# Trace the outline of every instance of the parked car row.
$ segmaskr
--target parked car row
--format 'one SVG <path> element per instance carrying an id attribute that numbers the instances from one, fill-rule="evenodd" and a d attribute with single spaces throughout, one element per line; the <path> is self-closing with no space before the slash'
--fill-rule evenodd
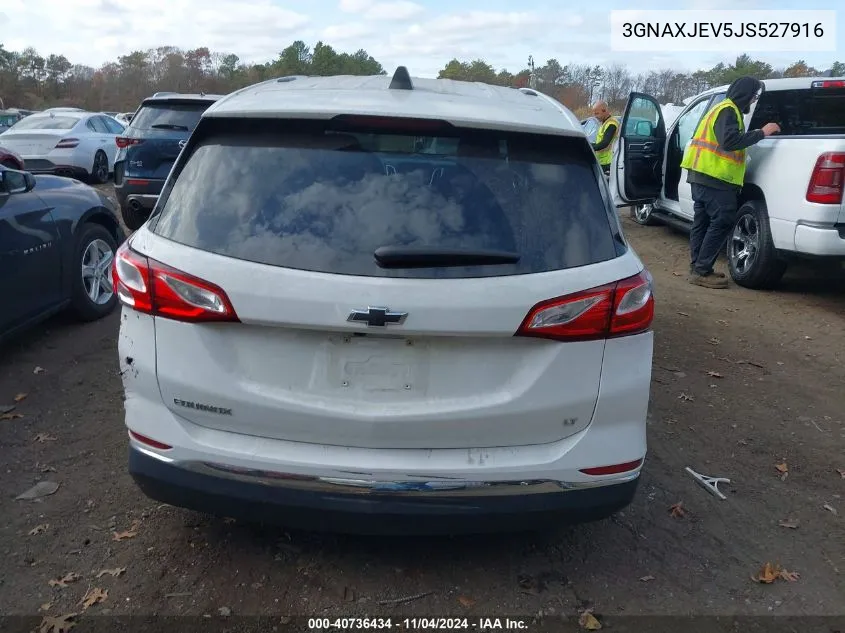
<path id="1" fill-rule="evenodd" d="M 84 179 L 94 183 L 105 183 L 113 171 L 117 148 L 115 140 L 126 128 L 116 120 L 102 113 L 93 113 L 77 108 L 59 107 L 32 114 L 18 121 L 0 137 L 0 148 L 21 157 L 30 173 L 49 174 Z"/>

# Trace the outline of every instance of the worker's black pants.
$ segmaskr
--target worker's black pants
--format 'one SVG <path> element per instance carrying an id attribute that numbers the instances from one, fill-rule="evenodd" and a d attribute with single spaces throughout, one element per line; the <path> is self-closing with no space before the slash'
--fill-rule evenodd
<path id="1" fill-rule="evenodd" d="M 737 192 L 733 190 L 723 190 L 691 182 L 691 191 L 694 204 L 694 218 L 690 236 L 690 244 L 691 266 L 695 274 L 707 275 L 713 272 L 713 267 L 731 232 L 735 219 L 737 208 Z"/>

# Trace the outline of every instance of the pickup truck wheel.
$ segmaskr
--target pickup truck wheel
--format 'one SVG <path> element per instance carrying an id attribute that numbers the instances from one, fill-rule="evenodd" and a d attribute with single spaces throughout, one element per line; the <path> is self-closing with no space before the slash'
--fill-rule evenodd
<path id="1" fill-rule="evenodd" d="M 738 285 L 753 289 L 762 289 L 774 287 L 781 280 L 788 266 L 778 255 L 773 243 L 765 203 L 761 201 L 748 201 L 741 206 L 737 213 L 737 217 L 727 243 L 727 255 L 731 277 Z"/>
<path id="2" fill-rule="evenodd" d="M 649 203 L 647 204 L 635 205 L 630 208 L 630 217 L 637 223 L 644 226 L 653 226 L 659 223 L 657 219 L 653 217 L 653 204 Z"/>

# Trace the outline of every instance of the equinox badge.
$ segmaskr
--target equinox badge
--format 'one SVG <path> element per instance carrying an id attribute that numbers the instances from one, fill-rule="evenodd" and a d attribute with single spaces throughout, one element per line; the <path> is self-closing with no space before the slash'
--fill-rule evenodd
<path id="1" fill-rule="evenodd" d="M 368 326 L 373 327 L 385 327 L 389 324 L 403 324 L 409 313 L 404 312 L 392 312 L 389 308 L 375 307 L 369 307 L 365 310 L 354 309 L 348 316 L 347 321 L 359 323 L 364 323 Z"/>

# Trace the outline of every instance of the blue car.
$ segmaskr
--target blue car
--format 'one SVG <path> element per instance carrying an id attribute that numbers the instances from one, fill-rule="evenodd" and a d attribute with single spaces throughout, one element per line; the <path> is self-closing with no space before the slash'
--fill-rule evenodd
<path id="1" fill-rule="evenodd" d="M 149 217 L 174 162 L 206 109 L 222 96 L 220 95 L 169 93 L 155 94 L 142 102 L 122 136 L 116 139 L 118 150 L 114 169 L 115 191 L 125 225 L 132 230 L 140 228 Z"/>
<path id="2" fill-rule="evenodd" d="M 101 192 L 77 180 L 49 175 L 36 175 L 0 165 L 0 313 L 0 343 L 22 330 L 66 308 L 82 321 L 92 321 L 105 317 L 113 311 L 118 301 L 112 282 L 112 266 L 116 251 L 125 238 L 117 217 L 115 205 Z"/>

